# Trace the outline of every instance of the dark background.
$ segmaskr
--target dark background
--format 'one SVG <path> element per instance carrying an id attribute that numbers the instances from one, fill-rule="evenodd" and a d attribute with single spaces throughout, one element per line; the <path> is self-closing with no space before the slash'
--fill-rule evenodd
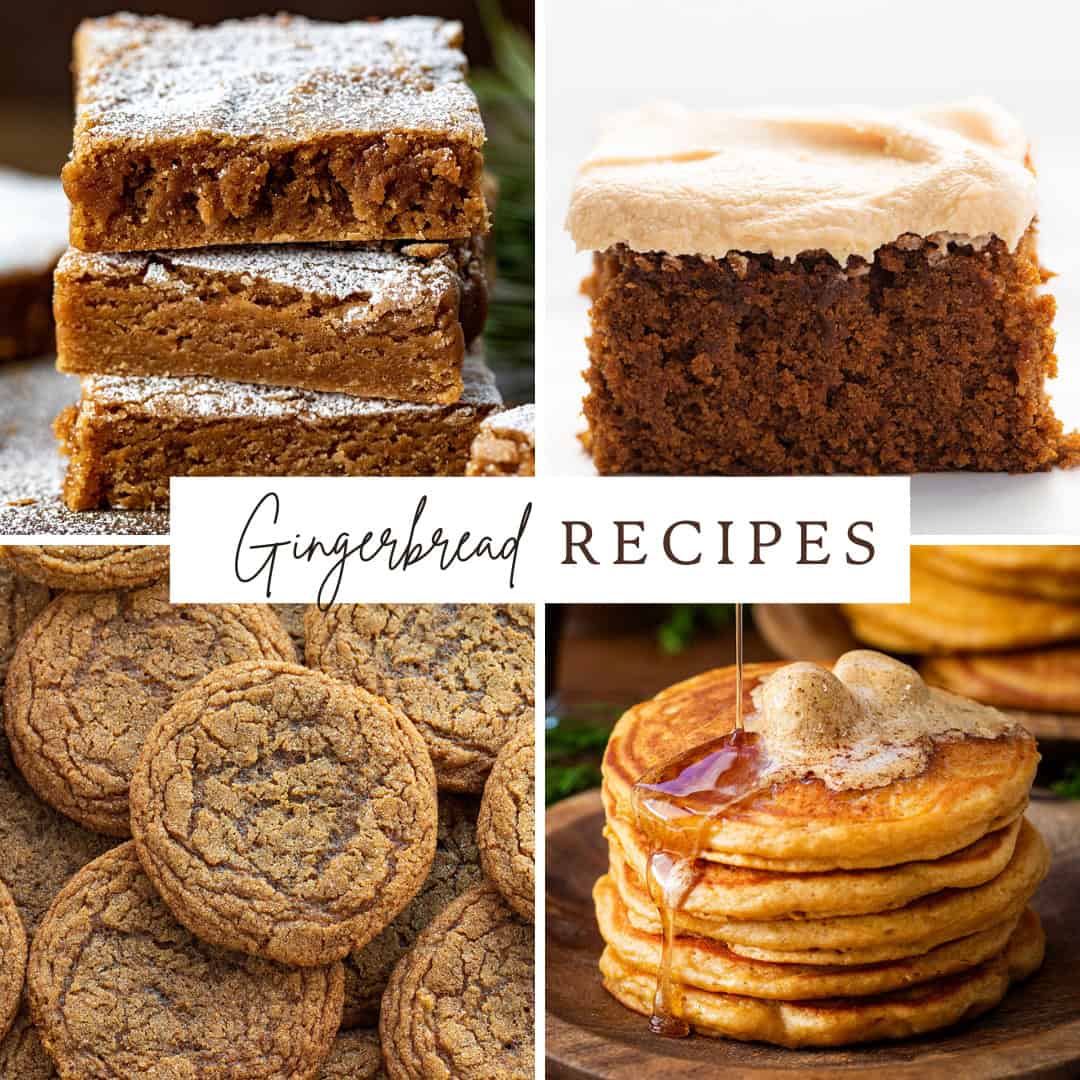
<path id="1" fill-rule="evenodd" d="M 204 23 L 283 10 L 322 19 L 338 20 L 423 13 L 458 19 L 464 23 L 466 50 L 473 66 L 487 66 L 491 60 L 491 47 L 484 32 L 475 0 L 379 0 L 375 4 L 344 0 L 228 0 L 223 4 L 204 0 L 163 0 L 159 3 L 130 0 L 83 4 L 57 3 L 46 0 L 3 0 L 0 15 L 0 163 L 44 173 L 56 173 L 68 154 L 71 135 L 70 43 L 73 31 L 82 18 L 122 10 L 148 14 L 162 14 Z M 533 0 L 502 0 L 502 14 L 532 34 L 534 30 Z"/>

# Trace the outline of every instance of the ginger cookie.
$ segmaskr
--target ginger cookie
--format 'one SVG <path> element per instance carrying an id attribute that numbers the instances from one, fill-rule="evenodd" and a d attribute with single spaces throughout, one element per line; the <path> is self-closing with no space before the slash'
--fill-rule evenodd
<path id="1" fill-rule="evenodd" d="M 480 857 L 485 874 L 495 884 L 508 904 L 522 917 L 530 921 L 534 919 L 535 869 L 535 765 L 534 734 L 531 726 L 523 726 L 501 750 L 485 786 L 477 828 Z"/>
<path id="2" fill-rule="evenodd" d="M 428 875 L 435 851 L 437 814 L 434 774 L 423 739 L 402 713 L 384 700 L 295 664 L 261 661 L 221 667 L 180 697 L 147 739 L 132 779 L 132 829 L 143 865 L 173 912 L 192 932 L 212 943 L 291 964 L 312 965 L 338 960 L 379 933 L 417 893 Z"/>
<path id="3" fill-rule="evenodd" d="M 527 605 L 341 605 L 322 612 L 312 607 L 306 616 L 307 664 L 384 697 L 401 708 L 419 728 L 428 744 L 441 790 L 479 793 L 500 749 L 520 722 L 532 722 L 534 699 L 534 650 L 532 609 Z"/>
<path id="4" fill-rule="evenodd" d="M 380 1033 L 387 1073 L 394 1080 L 450 1080 L 532 1080 L 534 1073 L 534 941 L 533 927 L 517 918 L 492 885 L 483 883 L 458 898 L 425 929 L 410 952 L 398 963 L 382 1001 Z"/>
<path id="5" fill-rule="evenodd" d="M 42 1044 L 36 1028 L 31 1019 L 28 1006 L 24 997 L 8 1033 L 0 1042 L 0 1076 L 7 1080 L 57 1080 L 58 1075 L 54 1064 Z"/>
<path id="6" fill-rule="evenodd" d="M 128 589 L 149 585 L 166 576 L 169 570 L 169 548 L 165 546 L 68 545 L 62 546 L 27 546 L 0 546 L 0 555 L 17 574 L 53 589 L 69 591 L 100 591 L 112 589 Z"/>
<path id="7" fill-rule="evenodd" d="M 0 562 L 0 682 L 4 679 L 19 639 L 50 600 L 51 594 L 47 587 L 19 576 L 6 563 Z"/>
<path id="8" fill-rule="evenodd" d="M 0 877 L 11 891 L 27 934 L 32 937 L 39 923 L 60 889 L 73 874 L 114 845 L 116 841 L 85 829 L 38 798 L 18 771 L 11 759 L 6 737 L 0 734 Z"/>
<path id="9" fill-rule="evenodd" d="M 330 1053 L 318 1076 L 320 1080 L 383 1080 L 387 1075 L 384 1068 L 381 1047 L 377 1030 L 357 1029 L 339 1032 Z"/>
<path id="10" fill-rule="evenodd" d="M 363 947 L 352 951 L 345 959 L 345 1005 L 343 1027 L 377 1023 L 382 994 L 397 962 L 412 946 L 422 930 L 454 899 L 483 880 L 476 835 L 479 800 L 474 797 L 441 794 L 438 803 L 438 829 L 435 855 L 431 870 L 421 890 L 389 925 Z"/>
<path id="11" fill-rule="evenodd" d="M 27 959 L 27 936 L 14 899 L 6 885 L 0 882 L 0 1040 L 6 1035 L 17 1013 L 22 992 Z"/>
<path id="12" fill-rule="evenodd" d="M 130 836 L 128 793 L 131 772 L 145 736 L 179 693 L 222 664 L 250 658 L 292 659 L 293 645 L 277 618 L 263 605 L 170 605 L 166 582 L 145 589 L 96 593 L 67 593 L 52 601 L 20 641 L 9 669 L 4 701 L 4 720 L 17 766 L 41 798 L 88 828 L 118 837 Z"/>
<path id="13" fill-rule="evenodd" d="M 39 928 L 31 947 L 27 979 L 31 1011 L 43 1042 L 65 1080 L 118 1080 L 122 1078 L 211 1076 L 223 1080 L 311 1080 L 330 1051 L 341 1013 L 344 980 L 340 964 L 297 971 L 258 958 L 227 952 L 197 940 L 175 920 L 144 873 L 131 842 L 115 848 L 83 869 L 65 886 Z"/>
<path id="14" fill-rule="evenodd" d="M 297 656 L 303 661 L 305 654 L 305 636 L 304 625 L 306 605 L 298 604 L 272 604 L 272 608 L 289 634 L 297 651 Z"/>

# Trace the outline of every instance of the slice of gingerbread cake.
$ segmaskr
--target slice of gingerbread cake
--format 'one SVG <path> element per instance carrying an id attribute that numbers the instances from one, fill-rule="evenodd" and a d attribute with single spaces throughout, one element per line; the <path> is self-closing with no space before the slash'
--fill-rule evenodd
<path id="1" fill-rule="evenodd" d="M 1065 436 L 1048 397 L 1044 381 L 1056 374 L 1052 300 L 1036 250 L 1037 192 L 1026 137 L 1013 117 L 986 101 L 900 112 L 863 109 L 702 113 L 664 104 L 617 116 L 579 172 L 567 222 L 578 250 L 594 251 L 594 270 L 585 287 L 591 299 L 586 440 L 599 472 L 682 474 L 906 473 L 953 470 L 1028 472 L 1072 462 L 1075 436 Z"/>

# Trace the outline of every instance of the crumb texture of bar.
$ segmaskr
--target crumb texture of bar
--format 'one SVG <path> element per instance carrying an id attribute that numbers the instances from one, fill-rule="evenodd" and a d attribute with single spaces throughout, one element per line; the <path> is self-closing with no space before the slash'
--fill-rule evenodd
<path id="1" fill-rule="evenodd" d="M 380 401 L 337 394 L 246 385 L 205 378 L 84 376 L 80 403 L 61 414 L 56 423 L 56 434 L 70 458 L 64 488 L 64 500 L 71 511 L 105 507 L 138 509 L 166 507 L 170 476 L 357 476 L 462 475 L 480 422 L 502 403 L 493 377 L 475 347 L 464 360 L 464 392 L 457 403 L 441 405 Z"/>
<path id="2" fill-rule="evenodd" d="M 37 355 L 50 351 L 53 345 L 52 290 L 52 270 L 66 245 L 68 209 L 61 185 L 54 179 L 0 168 L 0 360 Z"/>
<path id="3" fill-rule="evenodd" d="M 245 246 L 143 253 L 85 253 L 70 248 L 57 269 L 58 368 L 80 374 L 206 376 L 249 383 L 332 391 L 394 400 L 449 403 L 458 400 L 463 388 L 461 369 L 465 346 L 481 329 L 486 309 L 482 240 L 445 243 L 338 245 Z"/>
<path id="4" fill-rule="evenodd" d="M 535 476 L 535 405 L 527 404 L 492 414 L 483 421 L 472 444 L 466 476 Z"/>
<path id="5" fill-rule="evenodd" d="M 822 251 L 788 259 L 738 252 L 721 259 L 637 253 L 621 247 L 597 254 L 588 288 L 593 301 L 586 411 L 591 452 L 600 473 L 736 474 L 897 473 L 949 470 L 1032 472 L 1066 460 L 1067 440 L 1047 398 L 1043 381 L 1056 373 L 1053 297 L 1044 294 L 1032 227 L 1013 253 L 999 237 L 976 244 L 906 235 L 877 251 L 871 263 L 852 258 L 845 267 Z"/>
<path id="6" fill-rule="evenodd" d="M 460 23 L 421 17 L 330 24 L 287 15 L 228 21 L 203 28 L 175 19 L 120 14 L 82 22 L 75 39 L 76 119 L 73 155 L 63 171 L 63 184 L 72 203 L 71 244 L 85 251 L 200 247 L 215 244 L 394 239 L 460 239 L 487 231 L 487 212 L 482 191 L 483 125 L 476 99 L 467 84 Z"/>

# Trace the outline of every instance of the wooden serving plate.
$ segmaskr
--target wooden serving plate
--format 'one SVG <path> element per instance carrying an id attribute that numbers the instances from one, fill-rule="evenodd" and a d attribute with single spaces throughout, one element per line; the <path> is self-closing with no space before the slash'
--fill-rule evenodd
<path id="1" fill-rule="evenodd" d="M 992 1080 L 1007 1077 L 1078 1077 L 1080 1067 L 1080 804 L 1051 800 L 1034 800 L 1028 815 L 1045 836 L 1054 854 L 1050 875 L 1034 900 L 1048 937 L 1046 961 L 1040 973 L 1011 991 L 998 1008 L 976 1020 L 933 1035 L 896 1043 L 880 1043 L 840 1050 L 793 1051 L 761 1044 L 693 1036 L 684 1040 L 665 1040 L 649 1034 L 645 1018 L 622 1007 L 603 990 L 596 964 L 603 946 L 594 920 L 591 893 L 594 881 L 606 870 L 607 854 L 602 832 L 603 816 L 599 793 L 591 790 L 550 808 L 546 826 L 546 1041 L 548 1078 L 613 1078 L 691 1080 L 721 1076 L 728 1080 L 790 1080 L 811 1070 L 833 1077 L 873 1077 L 877 1080 Z"/>
<path id="2" fill-rule="evenodd" d="M 766 643 L 781 659 L 794 660 L 833 658 L 851 649 L 864 647 L 854 636 L 838 605 L 818 604 L 758 604 L 752 608 L 754 625 Z M 1009 710 L 1038 740 L 1074 745 L 1080 741 L 1080 716 L 1015 710 Z"/>

